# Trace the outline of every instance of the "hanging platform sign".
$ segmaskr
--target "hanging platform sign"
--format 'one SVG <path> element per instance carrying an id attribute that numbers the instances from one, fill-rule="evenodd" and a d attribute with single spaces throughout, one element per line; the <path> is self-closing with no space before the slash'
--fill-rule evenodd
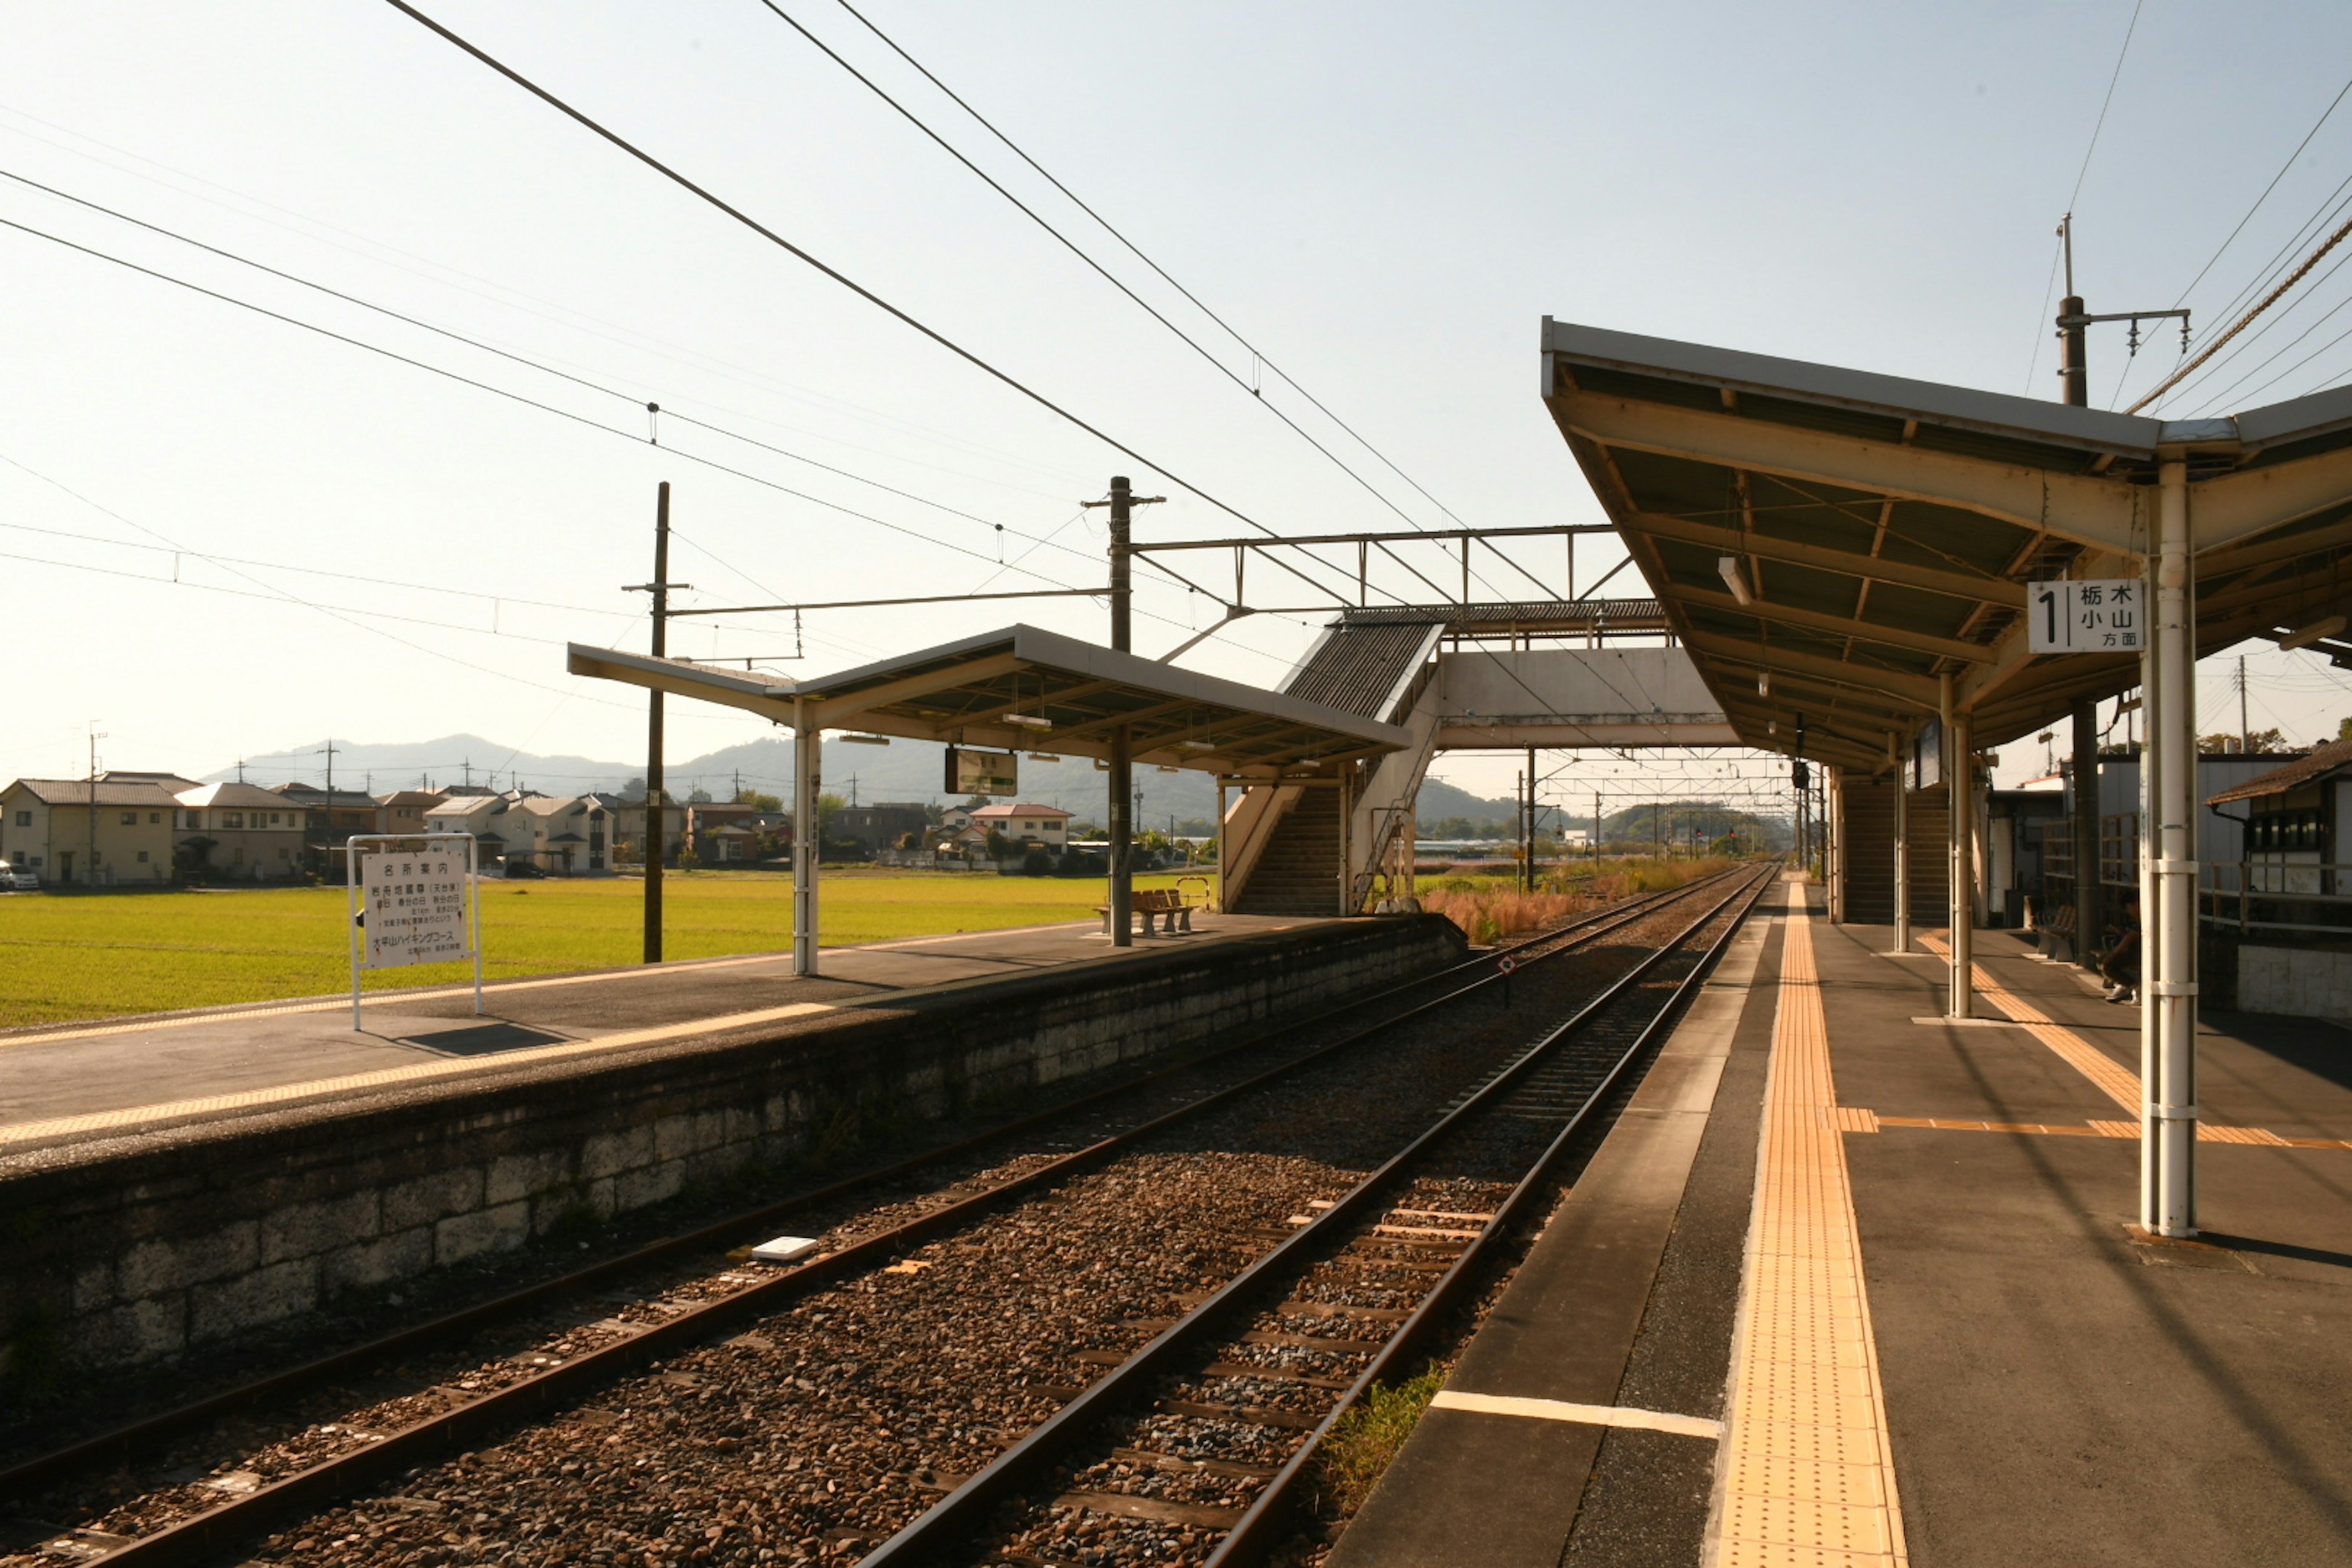
<path id="1" fill-rule="evenodd" d="M 2046 581 L 2029 584 L 2029 652 L 2035 654 L 2055 653 L 2140 652 L 2146 625 L 2143 579 Z"/>
<path id="2" fill-rule="evenodd" d="M 1017 754 L 1006 752 L 981 752 L 951 747 L 946 750 L 944 789 L 949 795 L 968 795 L 1012 796 L 1018 794 Z"/>

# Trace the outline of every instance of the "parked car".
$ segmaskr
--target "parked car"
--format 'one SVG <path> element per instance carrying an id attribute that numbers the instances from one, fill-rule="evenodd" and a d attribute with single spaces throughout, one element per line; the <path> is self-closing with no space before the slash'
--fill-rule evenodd
<path id="1" fill-rule="evenodd" d="M 21 864 L 12 867 L 6 863 L 0 861 L 0 889 L 14 890 L 38 890 L 40 880 L 37 873 Z"/>
<path id="2" fill-rule="evenodd" d="M 504 875 L 509 879 L 543 879 L 548 875 L 542 868 L 528 861 L 509 860 L 505 863 Z"/>

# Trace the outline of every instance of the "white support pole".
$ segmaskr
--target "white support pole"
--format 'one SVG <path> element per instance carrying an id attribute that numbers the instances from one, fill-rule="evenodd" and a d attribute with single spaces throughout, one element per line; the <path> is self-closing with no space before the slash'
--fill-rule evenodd
<path id="1" fill-rule="evenodd" d="M 1843 924 L 1845 919 L 1845 823 L 1842 770 L 1825 765 L 1828 820 L 1826 826 L 1827 853 L 1825 858 L 1827 877 L 1829 918 L 1832 924 Z"/>
<path id="2" fill-rule="evenodd" d="M 1939 676 L 1941 731 L 1939 749 L 1948 805 L 1948 910 L 1950 964 L 1947 1016 L 1958 1020 L 1973 1016 L 1972 973 L 1973 879 L 1971 837 L 1973 808 L 1968 724 L 1955 708 L 1952 676 L 1948 671 Z"/>
<path id="3" fill-rule="evenodd" d="M 1899 752 L 1898 737 L 1892 731 L 1887 736 L 1889 758 L 1894 763 L 1893 842 L 1893 951 L 1908 952 L 1910 943 L 1909 878 L 1908 873 L 1907 766 Z"/>
<path id="4" fill-rule="evenodd" d="M 821 731 L 812 729 L 805 714 L 805 699 L 794 699 L 793 749 L 794 784 L 793 886 L 793 973 L 799 977 L 815 977 L 818 973 L 819 867 L 822 846 L 818 798 L 821 787 Z"/>
<path id="5" fill-rule="evenodd" d="M 2152 760 L 2147 878 L 2157 897 L 2143 907 L 2142 999 L 2144 1019 L 2152 1017 L 2155 1076 L 2144 1079 L 2144 1167 L 2153 1167 L 2143 1226 L 2155 1235 L 2186 1237 L 2196 1235 L 2194 1159 L 2199 1112 L 2195 1052 L 2196 941 L 2195 657 L 2188 480 L 2185 458 L 2160 456 L 2156 535 L 2147 577 L 2154 584 L 2148 752 Z"/>
<path id="6" fill-rule="evenodd" d="M 348 839 L 345 847 L 347 905 L 347 924 L 352 990 L 352 1030 L 355 1033 L 362 1032 L 362 1002 L 360 899 L 359 878 Z M 329 815 L 331 824 L 332 813 L 331 808 Z"/>

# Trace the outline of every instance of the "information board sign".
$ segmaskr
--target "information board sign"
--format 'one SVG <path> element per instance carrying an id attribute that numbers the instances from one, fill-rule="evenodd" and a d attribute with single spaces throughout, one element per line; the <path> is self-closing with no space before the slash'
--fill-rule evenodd
<path id="1" fill-rule="evenodd" d="M 343 846 L 350 937 L 352 1030 L 362 1030 L 362 972 L 363 968 L 380 969 L 472 959 L 476 1015 L 483 1013 L 478 843 L 467 834 L 427 834 L 408 836 L 353 835 Z"/>
<path id="2" fill-rule="evenodd" d="M 2029 585 L 2029 651 L 2032 653 L 2139 652 L 2145 626 L 2143 581 L 2124 579 L 2039 582 Z"/>
<path id="3" fill-rule="evenodd" d="M 461 960 L 471 956 L 473 949 L 467 907 L 467 862 L 462 847 L 441 844 L 420 849 L 358 853 L 362 914 L 362 961 L 364 967 L 380 969 Z"/>
<path id="4" fill-rule="evenodd" d="M 953 747 L 947 749 L 944 787 L 949 795 L 1009 796 L 1018 794 L 1017 757 L 1014 753 L 974 751 Z"/>

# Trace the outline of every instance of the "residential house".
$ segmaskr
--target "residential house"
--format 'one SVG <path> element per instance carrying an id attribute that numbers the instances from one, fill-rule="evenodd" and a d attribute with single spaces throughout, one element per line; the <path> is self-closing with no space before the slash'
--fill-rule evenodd
<path id="1" fill-rule="evenodd" d="M 109 769 L 100 773 L 100 782 L 113 784 L 152 784 L 175 795 L 183 790 L 199 787 L 199 782 L 172 773 Z"/>
<path id="2" fill-rule="evenodd" d="M 167 883 L 173 878 L 173 843 L 178 802 L 171 793 L 152 782 L 19 779 L 0 793 L 0 857 L 37 872 L 47 884 L 108 887 Z"/>
<path id="3" fill-rule="evenodd" d="M 929 809 L 922 803 L 884 803 L 869 805 L 839 807 L 828 816 L 825 826 L 832 841 L 855 840 L 869 853 L 898 847 L 901 838 L 911 832 L 919 841 L 929 832 Z"/>
<path id="4" fill-rule="evenodd" d="M 300 876 L 309 865 L 304 851 L 307 836 L 306 813 L 278 794 L 258 786 L 231 782 L 192 786 L 176 792 L 175 857 L 179 865 L 191 871 L 205 870 L 238 880 L 291 880 Z"/>
<path id="5" fill-rule="evenodd" d="M 981 829 L 983 835 L 993 829 L 1015 845 L 1043 847 L 1057 852 L 1066 847 L 1068 826 L 1075 814 L 1053 806 L 1032 804 L 992 804 L 965 812 L 961 807 L 950 816 L 965 816 L 969 826 Z"/>
<path id="6" fill-rule="evenodd" d="M 709 863 L 729 858 L 758 859 L 759 822 L 764 815 L 759 806 L 750 804 L 701 802 L 688 806 L 688 842 L 699 860 Z M 749 829 L 751 834 L 736 833 L 722 842 L 718 836 L 729 828 Z"/>
<path id="7" fill-rule="evenodd" d="M 339 789 L 332 792 L 299 782 L 277 786 L 276 793 L 305 812 L 307 835 L 306 848 L 315 869 L 341 876 L 344 844 L 352 835 L 384 832 L 381 802 L 370 794 Z"/>
<path id="8" fill-rule="evenodd" d="M 607 812 L 615 845 L 615 858 L 643 865 L 648 816 L 653 814 L 644 797 L 632 800 L 608 795 L 593 796 Z M 675 865 L 687 842 L 688 807 L 672 802 L 660 806 L 664 864 Z"/>
<path id="9" fill-rule="evenodd" d="M 565 798 L 526 795 L 512 800 L 498 828 L 506 841 L 505 858 L 509 865 L 521 858 L 551 874 L 603 873 L 608 869 L 610 813 L 593 798 Z"/>
<path id="10" fill-rule="evenodd" d="M 489 794 L 452 793 L 423 811 L 424 833 L 467 834 L 477 838 L 478 864 L 486 869 L 503 858 L 508 845 L 500 825 L 511 804 L 507 795 Z"/>
<path id="11" fill-rule="evenodd" d="M 445 791 L 418 789 L 398 791 L 380 798 L 380 832 L 419 835 L 427 831 L 424 825 L 425 813 L 445 798 Z"/>

